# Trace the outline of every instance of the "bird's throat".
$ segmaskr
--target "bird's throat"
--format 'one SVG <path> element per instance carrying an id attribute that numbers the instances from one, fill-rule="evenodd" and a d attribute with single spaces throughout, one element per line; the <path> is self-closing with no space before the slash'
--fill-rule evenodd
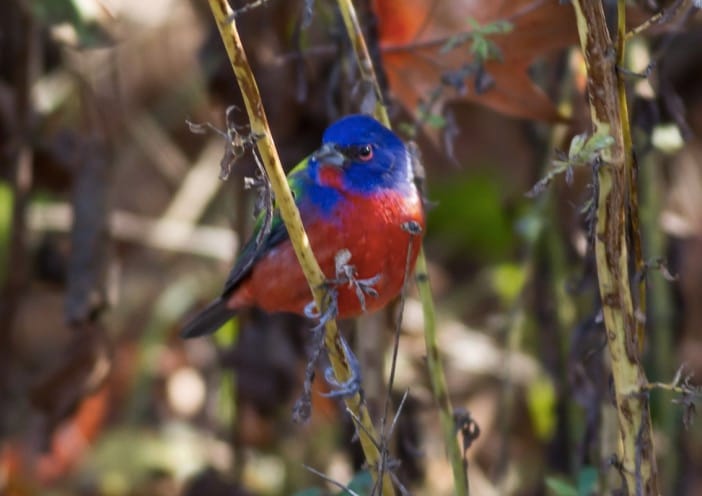
<path id="1" fill-rule="evenodd" d="M 343 185 L 343 170 L 335 166 L 327 166 L 323 165 L 319 168 L 318 175 L 318 181 L 320 185 L 337 189 L 342 189 Z"/>

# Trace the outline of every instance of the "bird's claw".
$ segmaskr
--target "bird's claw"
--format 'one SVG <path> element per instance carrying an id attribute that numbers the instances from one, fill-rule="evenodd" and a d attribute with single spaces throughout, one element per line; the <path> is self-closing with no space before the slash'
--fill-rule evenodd
<path id="1" fill-rule="evenodd" d="M 316 301 L 312 300 L 304 307 L 303 312 L 306 318 L 314 320 L 318 318 L 322 315 L 317 307 Z"/>
<path id="2" fill-rule="evenodd" d="M 304 307 L 303 312 L 306 317 L 312 320 L 318 320 L 318 324 L 313 327 L 313 331 L 317 331 L 323 328 L 331 320 L 335 319 L 338 314 L 338 301 L 336 289 L 328 287 L 326 296 L 327 304 L 324 313 L 320 312 L 315 301 L 313 300 Z"/>
<path id="3" fill-rule="evenodd" d="M 339 334 L 339 339 L 342 345 L 343 353 L 348 365 L 351 375 L 346 381 L 340 382 L 335 378 L 333 369 L 329 366 L 325 371 L 325 379 L 329 385 L 335 389 L 328 393 L 322 393 L 323 397 L 334 398 L 344 398 L 353 396 L 361 391 L 361 369 L 360 364 L 343 337 Z"/>
<path id="4" fill-rule="evenodd" d="M 376 298 L 378 297 L 378 292 L 373 286 L 382 278 L 381 274 L 377 274 L 369 278 L 360 279 L 356 277 L 356 267 L 350 264 L 351 256 L 350 250 L 344 249 L 338 251 L 335 257 L 335 269 L 336 273 L 335 278 L 326 281 L 325 285 L 331 289 L 335 286 L 348 285 L 349 288 L 354 288 L 357 297 L 361 306 L 362 311 L 366 313 L 366 295 Z"/>
<path id="5" fill-rule="evenodd" d="M 381 274 L 368 278 L 360 279 L 356 278 L 355 266 L 348 264 L 352 256 L 348 250 L 344 249 L 338 252 L 335 257 L 336 271 L 336 278 L 325 282 L 326 293 L 325 297 L 327 304 L 324 312 L 320 312 L 316 302 L 312 301 L 304 307 L 303 312 L 306 317 L 314 320 L 318 320 L 318 324 L 312 329 L 320 343 L 323 339 L 323 330 L 327 322 L 338 315 L 338 291 L 335 286 L 347 284 L 355 290 L 363 311 L 366 312 L 365 301 L 365 295 L 377 297 L 378 293 L 373 286 L 380 280 Z M 342 351 L 345 359 L 351 372 L 351 376 L 342 383 L 335 378 L 333 369 L 330 367 L 325 370 L 325 379 L 334 389 L 330 392 L 322 395 L 331 398 L 342 398 L 353 396 L 361 390 L 361 368 L 357 359 L 343 338 L 339 335 Z M 308 373 L 306 384 L 311 382 L 312 374 Z M 310 388 L 306 388 L 307 398 Z"/>
<path id="6" fill-rule="evenodd" d="M 324 327 L 329 320 L 335 318 L 337 310 L 336 297 L 334 293 L 328 293 L 329 302 L 324 313 L 320 313 L 318 309 L 315 301 L 310 302 L 303 310 L 305 316 L 314 320 L 319 319 L 319 323 L 312 328 L 313 335 L 311 356 L 306 366 L 305 377 L 302 394 L 293 408 L 293 418 L 295 422 L 300 423 L 307 421 L 310 417 L 312 405 L 312 382 L 314 378 L 317 361 L 324 347 Z"/>

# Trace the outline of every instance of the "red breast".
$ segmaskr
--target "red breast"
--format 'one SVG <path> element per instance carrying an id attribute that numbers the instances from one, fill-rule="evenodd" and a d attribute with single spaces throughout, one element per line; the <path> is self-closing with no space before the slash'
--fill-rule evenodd
<path id="1" fill-rule="evenodd" d="M 411 235 L 404 225 L 409 222 L 417 223 L 423 230 L 425 226 L 421 201 L 417 194 L 407 198 L 397 192 L 387 190 L 372 196 L 348 195 L 337 207 L 333 218 L 326 220 L 303 219 L 311 246 L 323 271 L 328 279 L 335 278 L 335 256 L 342 248 L 351 252 L 349 264 L 355 266 L 357 279 L 367 279 L 380 275 L 379 279 L 373 286 L 379 297 L 365 296 L 366 309 L 370 312 L 383 307 L 399 293 L 404 281 L 409 254 L 409 269 L 413 269 L 421 242 L 421 235 Z M 270 312 L 289 312 L 301 314 L 313 297 L 288 239 L 261 258 L 252 269 L 249 276 L 230 297 L 227 306 L 233 309 L 255 306 Z M 362 313 L 361 304 L 354 288 L 345 285 L 338 287 L 339 318 L 355 317 Z"/>

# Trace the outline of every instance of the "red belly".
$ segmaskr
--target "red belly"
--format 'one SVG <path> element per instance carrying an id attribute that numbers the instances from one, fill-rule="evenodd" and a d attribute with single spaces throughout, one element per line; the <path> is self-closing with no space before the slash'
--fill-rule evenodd
<path id="1" fill-rule="evenodd" d="M 342 248 L 351 252 L 349 264 L 355 266 L 357 279 L 368 279 L 379 275 L 380 279 L 372 285 L 378 297 L 365 295 L 365 307 L 369 312 L 382 308 L 398 295 L 404 282 L 409 251 L 409 269 L 413 270 L 421 241 L 421 235 L 411 235 L 402 225 L 408 222 L 416 222 L 424 230 L 424 219 L 421 202 L 418 198 L 408 200 L 393 191 L 369 198 L 356 196 L 341 202 L 334 221 L 318 221 L 311 223 L 303 219 L 313 251 L 327 279 L 335 278 L 335 256 Z M 312 296 L 289 240 L 272 250 L 257 262 L 250 275 L 233 294 L 228 303 L 229 307 L 234 309 L 255 306 L 270 312 L 290 312 L 302 314 L 304 309 L 312 300 Z M 338 298 L 339 318 L 355 317 L 362 313 L 362 306 L 354 288 L 345 284 L 338 287 Z"/>

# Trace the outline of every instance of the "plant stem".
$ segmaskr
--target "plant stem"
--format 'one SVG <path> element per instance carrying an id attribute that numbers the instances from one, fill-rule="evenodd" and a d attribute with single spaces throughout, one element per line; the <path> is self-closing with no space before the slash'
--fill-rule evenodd
<path id="1" fill-rule="evenodd" d="M 627 244 L 627 223 L 632 212 L 628 207 L 631 174 L 627 160 L 632 157 L 624 128 L 628 126 L 626 104 L 620 92 L 619 77 L 615 65 L 623 48 L 624 9 L 620 8 L 619 31 L 616 58 L 611 55 L 612 45 L 601 1 L 573 0 L 581 47 L 585 58 L 588 74 L 588 90 L 592 124 L 596 133 L 609 134 L 614 138 L 614 144 L 601 152 L 602 163 L 597 169 L 597 222 L 594 242 L 599 288 L 613 376 L 619 428 L 621 473 L 625 483 L 624 492 L 628 494 L 658 495 L 657 477 L 650 416 L 648 394 L 644 391 L 647 381 L 639 358 L 639 342 L 629 276 L 629 248 Z"/>
<path id="2" fill-rule="evenodd" d="M 309 285 L 318 309 L 323 314 L 325 310 L 325 292 L 323 288 L 325 277 L 312 251 L 298 211 L 291 193 L 270 131 L 258 88 L 246 56 L 237 28 L 234 13 L 226 0 L 209 0 L 210 6 L 240 88 L 249 118 L 252 132 L 257 138 L 256 144 L 271 184 L 282 219 L 285 225 L 295 252 Z M 361 425 L 357 430 L 365 458 L 376 482 L 381 458 L 376 442 L 377 437 L 367 409 L 362 401 L 360 394 L 356 394 L 345 399 L 346 406 Z M 347 360 L 336 323 L 332 318 L 326 324 L 325 343 L 331 364 L 338 382 L 343 383 L 353 375 Z M 394 495 L 391 477 L 386 473 L 382 480 L 382 495 Z"/>
<path id="3" fill-rule="evenodd" d="M 642 274 L 645 269 L 642 248 L 642 241 L 639 223 L 639 207 L 637 179 L 638 175 L 638 167 L 633 155 L 633 146 L 628 111 L 626 87 L 626 82 L 623 77 L 617 76 L 617 90 L 621 120 L 625 165 L 628 176 L 629 191 L 628 218 L 631 224 L 631 235 L 635 269 L 638 274 Z M 646 299 L 646 281 L 644 277 L 639 277 L 637 305 L 635 309 L 636 335 L 638 342 L 639 353 L 643 353 L 645 334 Z M 617 7 L 618 22 L 617 27 L 617 40 L 616 53 L 617 67 L 624 67 L 626 63 L 625 58 L 626 12 L 626 3 L 618 0 Z"/>
<path id="4" fill-rule="evenodd" d="M 423 310 L 425 339 L 427 351 L 427 366 L 432 390 L 439 407 L 439 417 L 449 460 L 452 468 L 454 487 L 454 493 L 458 495 L 469 495 L 470 491 L 466 471 L 458 441 L 452 406 L 443 369 L 439 350 L 434 307 L 428 275 L 426 260 L 421 251 L 416 263 L 416 277 Z"/>
<path id="5" fill-rule="evenodd" d="M 372 86 L 375 94 L 375 101 L 374 114 L 377 120 L 389 128 L 391 127 L 388 113 L 383 101 L 383 97 L 369 52 L 353 4 L 351 0 L 338 0 L 338 6 L 344 22 L 346 30 L 352 44 L 357 63 L 362 79 Z"/>
<path id="6" fill-rule="evenodd" d="M 432 390 L 439 406 L 439 416 L 449 459 L 452 467 L 455 495 L 469 495 L 469 489 L 466 471 L 458 441 L 452 406 L 440 357 L 436 327 L 434 306 L 424 251 L 421 247 L 416 264 L 416 278 L 424 315 L 424 328 L 427 353 L 427 366 Z M 352 44 L 359 69 L 364 80 L 372 84 L 376 96 L 375 117 L 387 127 L 391 127 L 371 58 L 351 0 L 338 0 L 338 4 L 347 32 Z"/>
<path id="7" fill-rule="evenodd" d="M 659 274 L 649 272 L 646 277 L 650 285 L 650 304 L 648 310 L 648 316 L 651 331 L 650 348 L 653 351 L 650 364 L 652 373 L 658 378 L 673 377 L 676 369 L 673 324 L 673 307 L 671 293 L 671 284 Z M 650 254 L 663 255 L 666 251 L 667 241 L 658 224 L 658 218 L 662 208 L 665 182 L 663 178 L 662 158 L 658 152 L 650 150 L 641 165 L 642 202 L 641 220 L 646 229 L 645 246 Z M 679 433 L 681 426 L 679 419 L 679 409 L 672 406 L 668 395 L 659 393 L 654 395 L 652 408 L 657 427 L 670 445 L 660 467 L 660 483 L 663 494 L 675 494 L 678 486 L 680 463 Z"/>

